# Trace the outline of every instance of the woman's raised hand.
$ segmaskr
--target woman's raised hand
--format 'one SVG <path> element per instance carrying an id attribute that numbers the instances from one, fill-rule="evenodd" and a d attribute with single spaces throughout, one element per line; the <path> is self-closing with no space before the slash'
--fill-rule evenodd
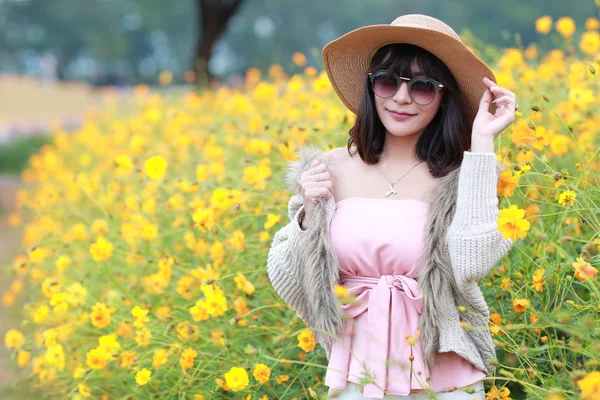
<path id="1" fill-rule="evenodd" d="M 304 172 L 303 172 L 299 181 L 300 188 L 304 203 L 305 211 L 305 219 L 306 223 L 311 219 L 317 204 L 319 197 L 323 197 L 328 201 L 333 195 L 333 177 L 327 165 L 322 163 L 318 160 L 314 160 L 311 164 L 311 168 Z"/>
<path id="2" fill-rule="evenodd" d="M 493 141 L 496 137 L 501 132 L 513 122 L 515 118 L 516 95 L 509 90 L 499 86 L 494 82 L 484 76 L 483 81 L 487 87 L 483 94 L 479 105 L 479 109 L 473 123 L 473 127 L 472 136 L 480 136 L 488 138 Z M 491 103 L 496 103 L 496 110 L 494 114 L 490 113 L 489 110 Z M 496 96 L 496 99 L 492 101 L 492 96 Z"/>

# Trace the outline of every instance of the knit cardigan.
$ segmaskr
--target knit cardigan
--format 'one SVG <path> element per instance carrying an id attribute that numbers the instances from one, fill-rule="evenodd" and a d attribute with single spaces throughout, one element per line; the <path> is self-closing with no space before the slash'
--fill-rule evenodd
<path id="1" fill-rule="evenodd" d="M 432 369 L 435 352 L 455 352 L 488 375 L 492 375 L 495 369 L 496 353 L 489 328 L 489 309 L 478 283 L 512 247 L 513 241 L 498 232 L 497 219 L 499 214 L 497 188 L 500 173 L 507 168 L 497 158 L 496 154 L 465 151 L 461 166 L 437 180 L 435 188 L 428 194 L 429 214 L 426 227 L 422 266 L 417 279 L 423 292 L 424 308 L 419 320 L 420 339 L 426 364 Z M 329 155 L 313 145 L 300 149 L 300 158 L 288 163 L 285 184 L 293 193 L 288 203 L 289 222 L 275 233 L 268 255 L 267 266 L 268 277 L 276 292 L 312 330 L 318 343 L 323 347 L 329 361 L 333 342 L 342 338 L 344 318 L 340 303 L 332 288 L 339 282 L 339 268 L 338 259 L 330 239 L 329 228 L 336 206 L 335 198 L 320 198 L 306 231 L 301 230 L 299 217 L 304 207 L 299 182 L 302 173 L 310 168 L 311 161 L 318 159 L 329 166 Z"/>

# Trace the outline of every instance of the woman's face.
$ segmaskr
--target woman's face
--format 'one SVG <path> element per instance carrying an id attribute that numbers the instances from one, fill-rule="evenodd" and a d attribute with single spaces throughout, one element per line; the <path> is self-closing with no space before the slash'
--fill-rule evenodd
<path id="1" fill-rule="evenodd" d="M 409 95 L 408 88 L 408 81 L 401 80 L 401 86 L 393 96 L 389 98 L 384 98 L 374 95 L 374 99 L 378 116 L 389 134 L 396 136 L 407 136 L 415 134 L 420 135 L 435 116 L 440 106 L 443 96 L 444 89 L 438 92 L 432 103 L 424 106 L 414 102 Z M 390 112 L 391 111 L 410 114 L 411 116 L 403 118 L 399 118 Z M 421 73 L 417 66 L 413 66 L 413 73 L 415 77 Z"/>

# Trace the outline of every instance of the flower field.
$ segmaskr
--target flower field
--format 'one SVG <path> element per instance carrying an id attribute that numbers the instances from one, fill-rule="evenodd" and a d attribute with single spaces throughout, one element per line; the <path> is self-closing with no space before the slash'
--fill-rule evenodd
<path id="1" fill-rule="evenodd" d="M 15 322 L 4 336 L 4 345 L 12 350 L 13 364 L 25 376 L 14 385 L 35 388 L 43 398 L 94 399 L 283 399 L 326 398 L 327 388 L 323 384 L 327 358 L 308 328 L 276 294 L 266 275 L 266 257 L 274 233 L 287 223 L 288 192 L 282 183 L 287 161 L 295 159 L 299 147 L 312 143 L 325 149 L 345 146 L 354 117 L 336 97 L 325 73 L 307 66 L 300 52 L 293 59 L 303 72 L 290 75 L 274 64 L 264 77 L 256 69 L 248 72 L 243 90 L 219 88 L 166 99 L 143 86 L 136 87 L 131 109 L 109 105 L 104 112 L 87 114 L 82 127 L 70 135 L 58 129 L 53 133 L 53 143 L 31 158 L 22 176 L 27 185 L 17 195 L 18 211 L 10 216 L 11 224 L 24 226 L 21 253 L 6 266 L 14 280 L 1 300 L 6 308 L 25 302 L 21 321 Z M 516 120 L 496 141 L 497 158 L 508 167 L 499 182 L 500 210 L 498 229 L 517 243 L 480 284 L 491 308 L 489 326 L 498 349 L 497 375 L 486 380 L 487 399 L 600 399 L 600 104 L 600 23 L 592 17 L 579 30 L 568 17 L 556 21 L 544 16 L 535 23 L 541 43 L 552 36 L 559 45 L 545 52 L 535 47 L 499 49 L 494 69 L 499 84 L 516 93 L 520 108 Z"/>

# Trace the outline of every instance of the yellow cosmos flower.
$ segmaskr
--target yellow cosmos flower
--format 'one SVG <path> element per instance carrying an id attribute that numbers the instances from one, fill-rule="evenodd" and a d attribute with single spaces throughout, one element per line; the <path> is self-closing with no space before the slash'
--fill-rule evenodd
<path id="1" fill-rule="evenodd" d="M 50 277 L 46 277 L 48 278 L 45 278 L 42 284 L 42 291 L 43 293 L 46 297 L 50 298 L 56 293 L 60 292 L 61 288 L 61 286 L 58 280 Z"/>
<path id="2" fill-rule="evenodd" d="M 99 347 L 103 349 L 108 355 L 115 353 L 120 349 L 120 345 L 117 339 L 117 334 L 111 334 L 109 335 L 105 335 L 101 336 L 98 340 L 99 343 Z M 114 357 L 110 356 L 111 360 Z"/>
<path id="3" fill-rule="evenodd" d="M 82 305 L 85 301 L 88 293 L 86 289 L 78 282 L 74 282 L 66 288 L 67 300 L 69 304 L 76 307 Z"/>
<path id="4" fill-rule="evenodd" d="M 267 230 L 271 228 L 281 221 L 283 216 L 279 215 L 271 214 L 267 214 L 267 220 L 264 224 L 263 226 L 265 230 Z"/>
<path id="5" fill-rule="evenodd" d="M 228 309 L 227 303 L 227 299 L 223 295 L 215 293 L 215 294 L 208 296 L 205 302 L 206 307 L 209 314 L 214 317 L 222 316 Z"/>
<path id="6" fill-rule="evenodd" d="M 79 223 L 74 225 L 71 229 L 72 237 L 73 240 L 86 240 L 88 236 L 87 230 L 84 224 L 83 223 Z"/>
<path id="7" fill-rule="evenodd" d="M 234 280 L 238 289 L 243 290 L 247 295 L 251 295 L 254 293 L 255 289 L 254 285 L 249 281 L 247 279 L 242 273 L 238 272 Z"/>
<path id="8" fill-rule="evenodd" d="M 133 162 L 131 158 L 129 156 L 121 154 L 122 155 L 117 156 L 115 160 L 115 165 L 117 168 L 117 173 L 121 175 L 124 175 L 128 173 L 132 170 L 133 166 Z"/>
<path id="9" fill-rule="evenodd" d="M 512 400 L 512 398 L 508 396 L 510 395 L 510 390 L 506 387 L 499 389 L 495 386 L 491 386 L 493 387 L 486 393 L 486 400 Z"/>
<path id="10" fill-rule="evenodd" d="M 135 306 L 132 310 L 131 314 L 135 318 L 134 327 L 139 328 L 143 327 L 143 323 L 149 322 L 149 317 L 148 319 L 147 315 L 149 311 L 138 306 Z"/>
<path id="11" fill-rule="evenodd" d="M 349 295 L 349 293 L 348 289 L 344 286 L 340 284 L 336 284 L 334 288 L 334 293 L 335 293 L 337 297 L 341 298 L 345 297 Z"/>
<path id="12" fill-rule="evenodd" d="M 55 261 L 55 265 L 59 273 L 64 273 L 68 267 L 71 263 L 71 259 L 68 256 L 62 255 Z"/>
<path id="13" fill-rule="evenodd" d="M 579 46 L 583 53 L 590 56 L 594 56 L 600 52 L 600 33 L 593 31 L 583 32 L 579 44 Z"/>
<path id="14" fill-rule="evenodd" d="M 78 393 L 85 398 L 87 398 L 91 396 L 91 388 L 87 385 L 83 383 L 79 383 L 81 384 L 78 384 Z"/>
<path id="15" fill-rule="evenodd" d="M 153 360 L 152 365 L 156 370 L 160 369 L 158 368 L 168 362 L 168 352 L 164 349 L 158 349 L 154 352 L 153 356 Z"/>
<path id="16" fill-rule="evenodd" d="M 185 370 L 193 368 L 194 364 L 194 361 L 197 355 L 197 351 L 187 348 L 189 349 L 184 350 L 184 351 L 181 356 L 179 361 L 181 368 Z"/>
<path id="17" fill-rule="evenodd" d="M 121 357 L 120 366 L 123 368 L 127 368 L 132 367 L 135 361 L 135 351 L 124 351 L 121 353 Z"/>
<path id="18" fill-rule="evenodd" d="M 580 389 L 581 393 L 581 398 L 585 400 L 597 400 L 600 396 L 600 371 L 591 371 L 585 375 L 585 377 L 577 381 L 577 384 Z"/>
<path id="19" fill-rule="evenodd" d="M 550 141 L 550 135 L 546 132 L 546 128 L 542 126 L 537 126 L 535 130 L 535 139 L 533 144 L 534 145 L 532 146 L 538 150 L 542 150 L 547 146 L 549 145 Z"/>
<path id="20" fill-rule="evenodd" d="M 47 320 L 49 313 L 49 307 L 45 305 L 42 305 L 37 308 L 36 309 L 33 314 L 33 319 L 37 324 L 41 324 Z"/>
<path id="21" fill-rule="evenodd" d="M 501 282 L 501 289 L 504 291 L 506 291 L 508 288 L 513 287 L 513 283 L 511 282 L 510 278 L 503 278 Z"/>
<path id="22" fill-rule="evenodd" d="M 95 243 L 90 246 L 90 253 L 95 261 L 103 261 L 108 259 L 112 256 L 113 246 L 110 242 L 105 239 L 104 237 L 100 236 Z"/>
<path id="23" fill-rule="evenodd" d="M 331 84 L 325 72 L 324 72 L 320 74 L 320 76 L 314 81 L 313 85 L 314 89 L 317 93 L 321 93 L 326 91 L 332 88 Z"/>
<path id="24" fill-rule="evenodd" d="M 96 370 L 104 368 L 107 364 L 109 357 L 106 353 L 103 348 L 95 348 L 90 350 L 87 354 L 87 358 L 86 362 L 88 366 L 92 369 Z"/>
<path id="25" fill-rule="evenodd" d="M 261 383 L 262 384 L 269 380 L 271 374 L 271 370 L 266 364 L 262 363 L 258 363 L 255 367 L 253 371 L 253 375 L 257 382 Z"/>
<path id="26" fill-rule="evenodd" d="M 297 337 L 298 341 L 298 345 L 303 351 L 308 352 L 313 351 L 316 345 L 316 340 L 313 333 L 311 329 L 304 329 Z"/>
<path id="27" fill-rule="evenodd" d="M 49 347 L 46 352 L 44 356 L 44 361 L 46 365 L 54 366 L 61 371 L 63 371 L 65 367 L 65 363 L 66 361 L 64 352 L 62 344 L 56 344 Z"/>
<path id="28" fill-rule="evenodd" d="M 588 30 L 592 31 L 600 29 L 600 22 L 597 18 L 593 17 L 589 17 L 591 18 L 586 19 L 585 24 L 585 28 Z"/>
<path id="29" fill-rule="evenodd" d="M 31 358 L 31 353 L 28 351 L 23 350 L 19 350 L 17 354 L 17 364 L 20 368 L 24 368 L 28 366 Z"/>
<path id="30" fill-rule="evenodd" d="M 146 385 L 150 380 L 152 374 L 151 370 L 144 368 L 136 373 L 135 379 L 137 384 L 141 386 Z"/>
<path id="31" fill-rule="evenodd" d="M 233 391 L 237 391 L 242 390 L 248 386 L 249 382 L 249 378 L 247 373 L 245 369 L 240 367 L 232 367 L 228 372 L 224 374 L 225 381 L 228 387 Z"/>
<path id="32" fill-rule="evenodd" d="M 198 321 L 208 320 L 209 319 L 209 315 L 205 302 L 202 300 L 198 300 L 195 305 L 189 308 L 189 311 L 191 315 L 193 320 L 197 322 Z"/>
<path id="33" fill-rule="evenodd" d="M 252 99 L 256 100 L 265 101 L 273 101 L 277 95 L 277 90 L 275 86 L 267 82 L 262 81 L 252 90 L 251 95 Z"/>
<path id="34" fill-rule="evenodd" d="M 563 206 L 572 205 L 574 204 L 574 201 L 576 197 L 576 193 L 574 191 L 568 190 L 563 192 L 562 192 L 559 197 L 558 203 Z"/>
<path id="35" fill-rule="evenodd" d="M 498 231 L 502 233 L 504 238 L 509 238 L 515 242 L 520 238 L 524 238 L 529 230 L 531 225 L 529 221 L 524 218 L 525 210 L 519 209 L 516 205 L 512 205 L 507 209 L 499 210 L 499 215 L 497 223 L 498 227 Z"/>
<path id="36" fill-rule="evenodd" d="M 219 387 L 226 392 L 231 390 L 226 384 L 224 380 L 219 378 L 215 378 L 215 382 L 217 385 Z"/>
<path id="37" fill-rule="evenodd" d="M 136 330 L 135 340 L 138 345 L 144 347 L 148 346 L 150 344 L 150 340 L 152 337 L 152 333 L 150 329 L 144 326 Z"/>
<path id="38" fill-rule="evenodd" d="M 7 348 L 20 349 L 23 344 L 24 340 L 24 336 L 20 331 L 13 329 L 9 329 L 5 334 L 5 345 Z"/>
<path id="39" fill-rule="evenodd" d="M 574 20 L 570 17 L 562 17 L 557 20 L 556 25 L 556 29 L 563 37 L 570 40 L 575 32 L 576 28 Z"/>
<path id="40" fill-rule="evenodd" d="M 543 286 L 545 282 L 546 281 L 542 279 L 545 271 L 544 269 L 537 269 L 533 276 L 533 287 L 537 290 L 535 291 L 542 292 L 543 290 Z"/>
<path id="41" fill-rule="evenodd" d="M 546 15 L 537 19 L 535 23 L 536 27 L 536 31 L 541 34 L 545 35 L 549 33 L 552 27 L 552 19 L 550 16 Z"/>
<path id="42" fill-rule="evenodd" d="M 96 219 L 92 224 L 92 225 L 90 229 L 94 235 L 99 236 L 105 235 L 108 233 L 109 229 L 108 221 L 104 219 Z"/>
<path id="43" fill-rule="evenodd" d="M 94 326 L 98 328 L 103 328 L 111 324 L 111 319 L 110 315 L 117 310 L 114 308 L 109 308 L 103 303 L 96 303 L 93 307 L 90 316 L 91 321 Z"/>
<path id="44" fill-rule="evenodd" d="M 196 208 L 192 213 L 192 218 L 195 223 L 195 227 L 203 231 L 210 229 L 214 226 L 215 222 L 215 212 L 213 208 Z"/>
<path id="45" fill-rule="evenodd" d="M 144 168 L 144 172 L 153 180 L 157 180 L 163 177 L 165 173 L 167 166 L 167 162 L 163 157 L 159 156 L 155 156 L 145 161 Z"/>
<path id="46" fill-rule="evenodd" d="M 235 250 L 244 250 L 246 246 L 245 241 L 245 237 L 244 233 L 240 230 L 235 230 L 237 231 L 234 231 L 232 236 L 227 239 L 227 244 L 232 248 Z"/>
<path id="47" fill-rule="evenodd" d="M 32 263 L 40 265 L 48 256 L 48 252 L 45 248 L 41 247 L 36 247 L 30 252 L 29 257 L 29 259 Z"/>
<path id="48" fill-rule="evenodd" d="M 58 314 L 63 314 L 67 312 L 68 310 L 69 303 L 67 301 L 67 296 L 69 296 L 65 293 L 54 293 L 50 301 L 50 305 L 54 307 L 53 311 Z"/>

